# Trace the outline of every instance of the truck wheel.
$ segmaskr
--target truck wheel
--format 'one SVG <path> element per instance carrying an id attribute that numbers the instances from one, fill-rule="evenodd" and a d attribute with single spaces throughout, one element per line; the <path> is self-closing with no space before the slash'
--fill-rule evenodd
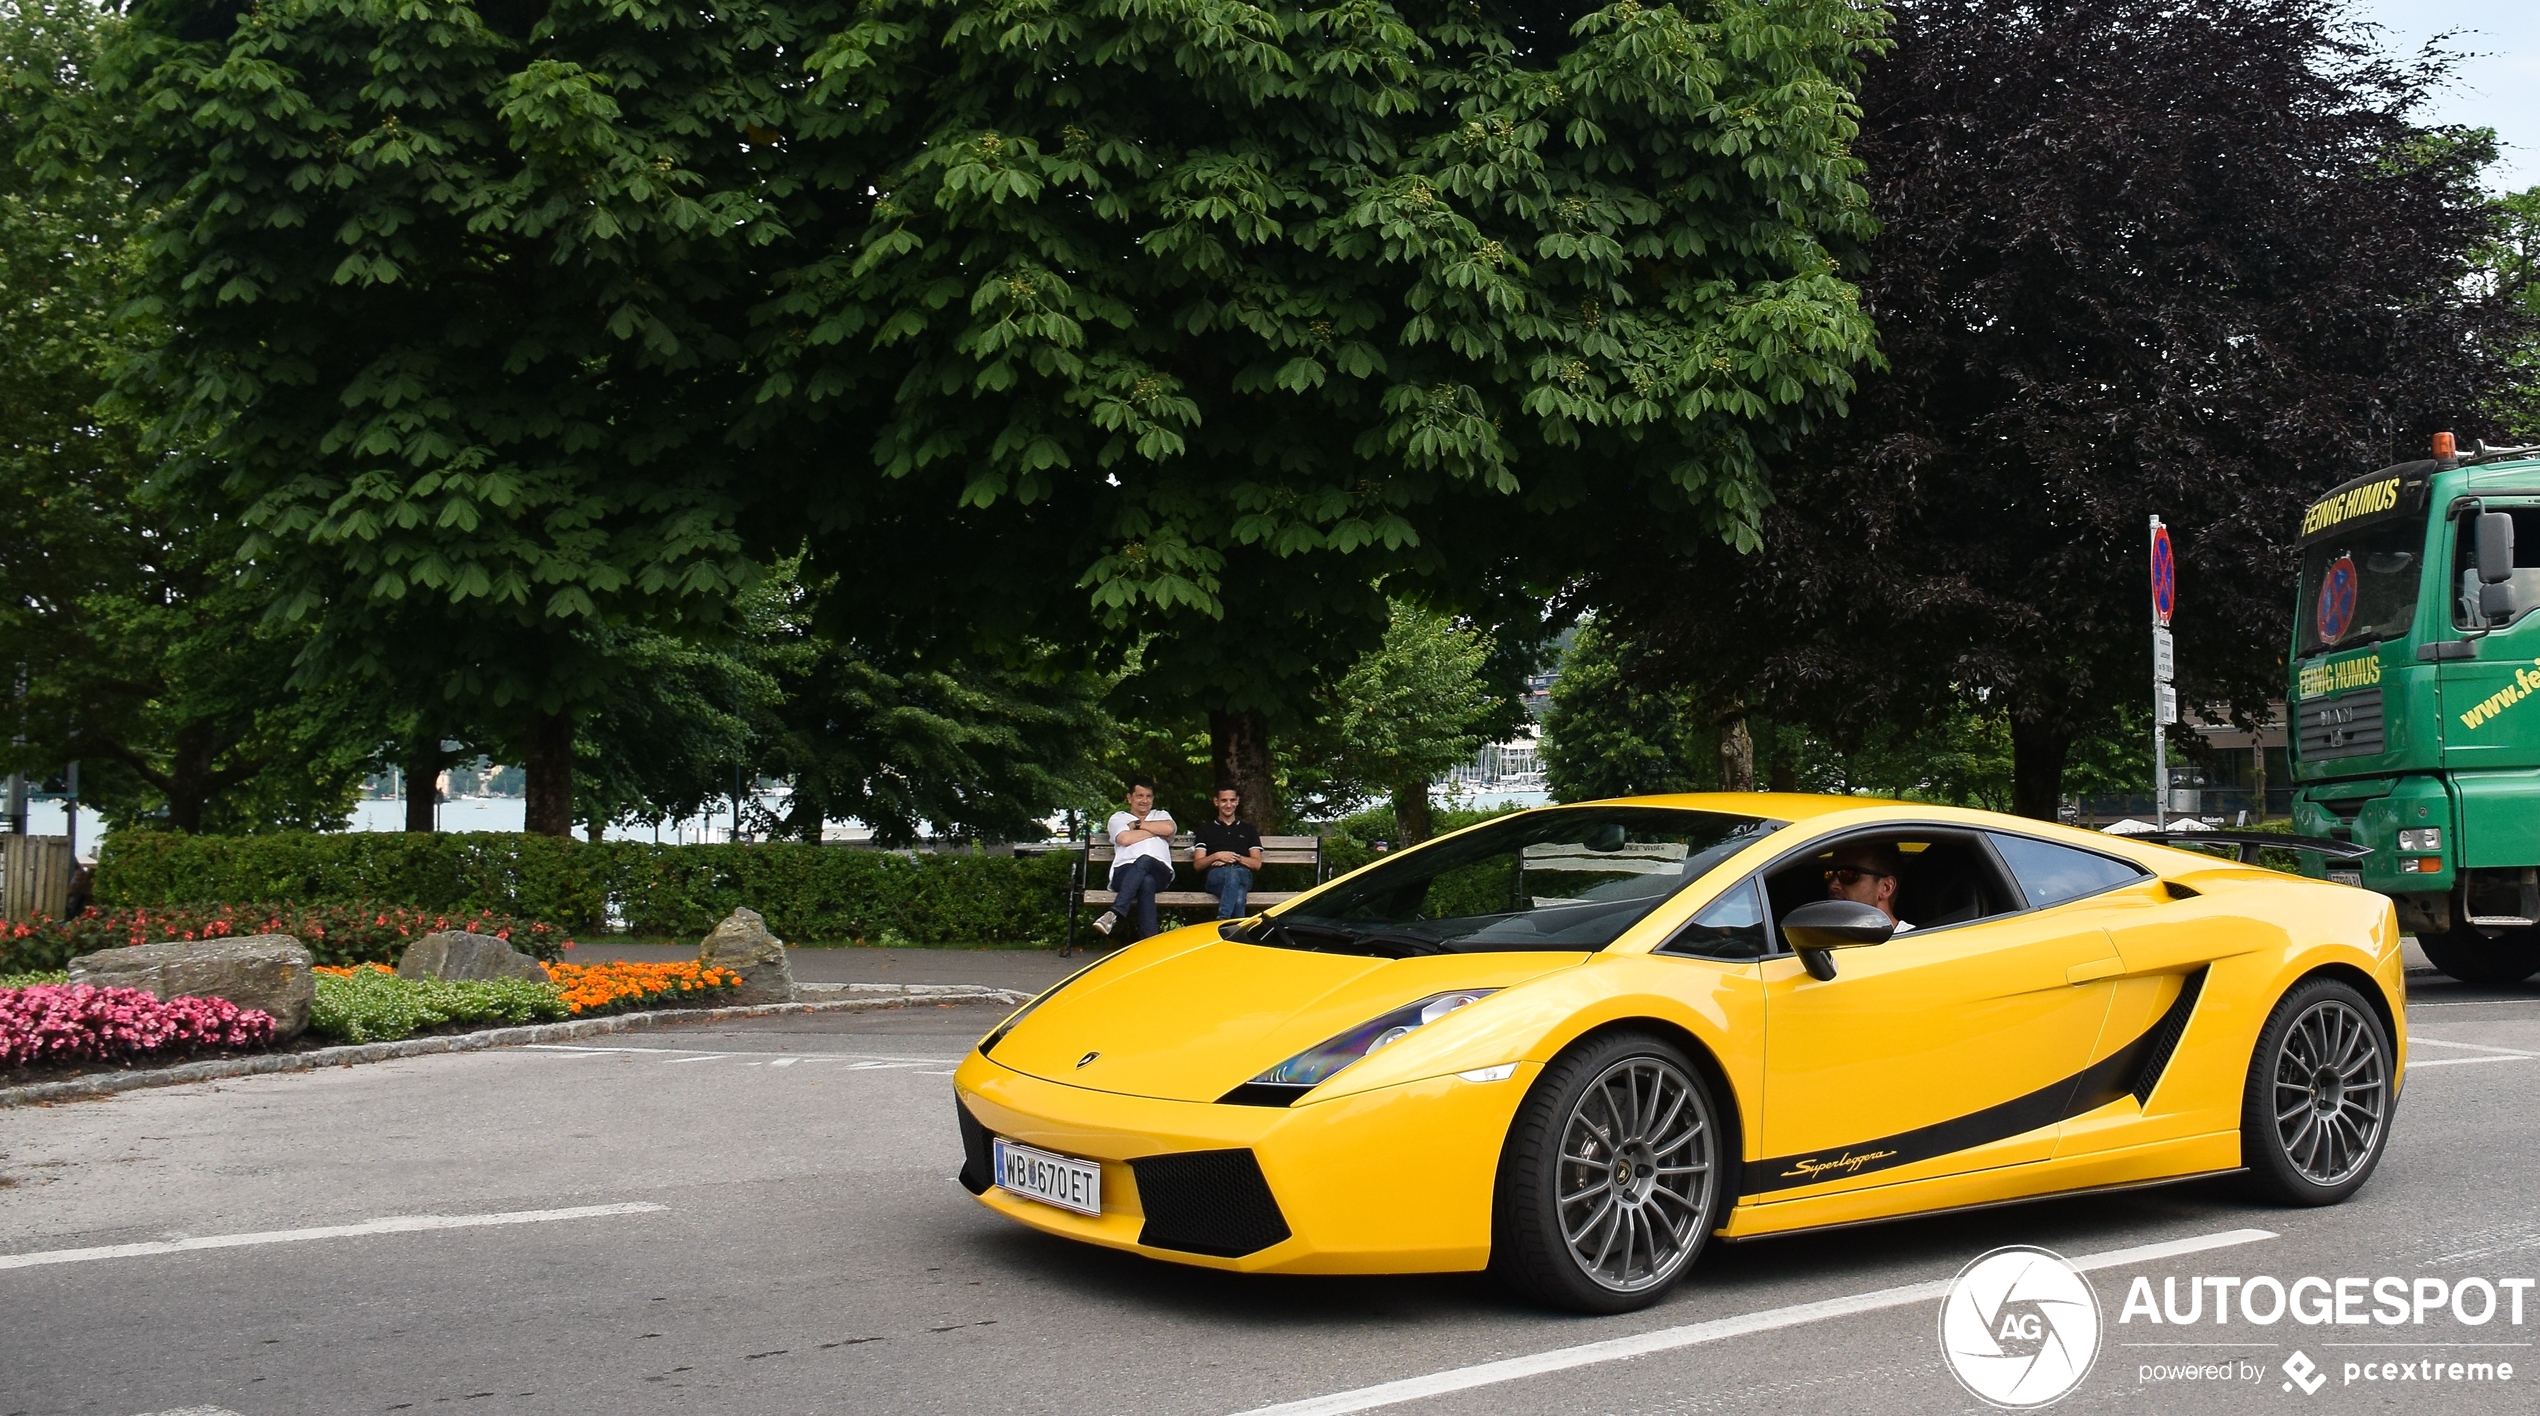
<path id="1" fill-rule="evenodd" d="M 2540 972 L 2540 929 L 2511 929 L 2491 939 L 2471 927 L 2458 925 L 2443 935 L 2419 935 L 2419 943 L 2429 960 L 2438 970 L 2462 982 L 2487 986 L 2511 986 Z"/>

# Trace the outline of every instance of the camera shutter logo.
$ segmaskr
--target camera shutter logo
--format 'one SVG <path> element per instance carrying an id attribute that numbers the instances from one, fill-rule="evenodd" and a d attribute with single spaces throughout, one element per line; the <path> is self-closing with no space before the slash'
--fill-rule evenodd
<path id="1" fill-rule="evenodd" d="M 1987 1252 L 1963 1268 L 1953 1282 L 1941 1309 L 1939 1336 L 1945 1361 L 1966 1391 L 1988 1404 L 2009 1409 L 2032 1409 L 2050 1405 L 2076 1389 L 2092 1367 L 2101 1345 L 2101 1315 L 2094 1290 L 2079 1271 L 2054 1252 L 2030 1246 L 2011 1246 Z"/>

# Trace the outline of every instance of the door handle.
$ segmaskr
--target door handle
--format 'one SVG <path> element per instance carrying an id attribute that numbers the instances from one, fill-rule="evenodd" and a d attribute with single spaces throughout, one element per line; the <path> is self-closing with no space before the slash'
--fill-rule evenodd
<path id="1" fill-rule="evenodd" d="M 2068 968 L 2066 975 L 2069 984 L 2078 985 L 2117 975 L 2125 971 L 2122 959 L 2112 957 L 2079 964 Z"/>

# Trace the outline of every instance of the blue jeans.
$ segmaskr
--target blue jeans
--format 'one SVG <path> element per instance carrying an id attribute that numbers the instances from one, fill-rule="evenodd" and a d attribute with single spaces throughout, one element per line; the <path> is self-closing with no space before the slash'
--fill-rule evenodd
<path id="1" fill-rule="evenodd" d="M 1250 867 L 1230 863 L 1211 867 L 1205 873 L 1206 889 L 1217 896 L 1219 903 L 1217 918 L 1223 920 L 1244 918 L 1247 913 L 1247 898 L 1254 876 Z"/>
<path id="2" fill-rule="evenodd" d="M 1172 869 L 1150 858 L 1142 857 L 1115 868 L 1109 881 L 1116 897 L 1112 908 L 1120 923 L 1113 937 L 1123 945 L 1137 942 L 1159 931 L 1155 894 L 1171 882 Z"/>

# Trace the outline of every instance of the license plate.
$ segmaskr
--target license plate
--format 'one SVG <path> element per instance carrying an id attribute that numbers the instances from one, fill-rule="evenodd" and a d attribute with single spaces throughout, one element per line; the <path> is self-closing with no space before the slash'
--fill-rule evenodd
<path id="1" fill-rule="evenodd" d="M 2360 888 L 2362 883 L 2361 871 L 2349 871 L 2333 870 L 2326 873 L 2329 882 Z"/>
<path id="2" fill-rule="evenodd" d="M 994 1139 L 995 1184 L 1010 1192 L 1067 1210 L 1093 1216 L 1101 1215 L 1101 1173 L 1099 1165 L 999 1139 Z"/>

